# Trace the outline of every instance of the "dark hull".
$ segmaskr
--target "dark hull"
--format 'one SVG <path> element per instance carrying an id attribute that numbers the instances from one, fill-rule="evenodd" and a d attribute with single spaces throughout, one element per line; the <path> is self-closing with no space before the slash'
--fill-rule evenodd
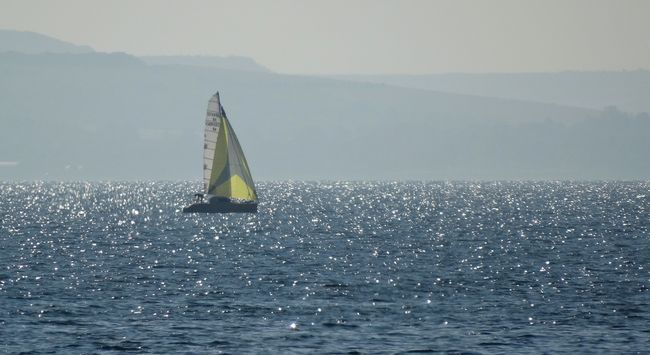
<path id="1" fill-rule="evenodd" d="M 194 203 L 188 206 L 183 209 L 183 213 L 257 213 L 257 203 L 238 203 L 221 201 L 214 203 Z"/>

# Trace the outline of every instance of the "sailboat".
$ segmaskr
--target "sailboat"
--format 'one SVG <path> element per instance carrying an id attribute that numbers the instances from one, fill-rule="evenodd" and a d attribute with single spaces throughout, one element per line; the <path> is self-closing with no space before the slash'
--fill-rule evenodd
<path id="1" fill-rule="evenodd" d="M 257 195 L 252 177 L 245 156 L 233 129 L 220 102 L 219 91 L 209 99 L 205 123 L 203 155 L 203 178 L 204 188 L 203 192 L 194 195 L 196 201 L 183 209 L 183 213 L 230 213 L 234 212 L 251 213 L 257 213 Z"/>

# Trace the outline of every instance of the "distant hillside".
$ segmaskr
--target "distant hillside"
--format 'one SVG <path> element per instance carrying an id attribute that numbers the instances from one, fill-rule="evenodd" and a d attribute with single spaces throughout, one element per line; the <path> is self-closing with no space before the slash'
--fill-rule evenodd
<path id="1" fill-rule="evenodd" d="M 505 99 L 499 99 L 331 79 L 201 67 L 148 65 L 134 57 L 122 54 L 31 55 L 0 53 L 0 163 L 0 179 L 34 179 L 125 179 L 134 180 L 201 179 L 202 127 L 208 98 L 218 90 L 247 156 L 255 179 L 605 179 L 650 179 L 650 115 L 629 115 L 613 108 L 604 111 Z"/>
<path id="2" fill-rule="evenodd" d="M 524 100 L 598 109 L 610 106 L 616 106 L 625 111 L 636 112 L 650 112 L 650 71 L 646 70 L 630 71 L 580 72 L 535 73 L 508 74 L 504 73 L 486 74 L 449 74 L 427 75 L 359 75 L 337 76 L 341 79 L 401 86 L 406 87 L 457 93 Z"/>
<path id="3" fill-rule="evenodd" d="M 77 45 L 66 42 L 40 34 L 32 32 L 5 30 L 0 30 L 0 52 L 15 52 L 32 54 L 41 53 L 90 53 L 95 51 L 91 47 L 83 45 Z"/>
<path id="4" fill-rule="evenodd" d="M 136 57 L 123 53 L 101 53 L 95 52 L 79 54 L 55 53 L 47 53 L 35 55 L 28 55 L 21 53 L 9 52 L 7 53 L 0 53 L 0 64 L 7 68 L 25 68 L 30 67 L 35 70 L 60 68 L 66 70 L 73 66 L 79 66 L 82 71 L 85 68 L 93 68 L 108 67 L 117 68 L 125 66 L 136 66 L 140 68 L 146 65 L 143 61 Z"/>
<path id="5" fill-rule="evenodd" d="M 230 56 L 226 57 L 212 56 L 141 56 L 140 58 L 149 64 L 164 65 L 180 65 L 204 67 L 231 70 L 262 72 L 270 72 L 269 69 L 259 64 L 251 58 L 239 56 Z"/>

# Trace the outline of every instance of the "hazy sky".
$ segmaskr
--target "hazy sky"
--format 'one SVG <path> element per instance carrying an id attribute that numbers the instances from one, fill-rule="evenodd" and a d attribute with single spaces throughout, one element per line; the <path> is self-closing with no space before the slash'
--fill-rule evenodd
<path id="1" fill-rule="evenodd" d="M 41 0 L 0 0 L 0 28 L 34 31 L 78 44 L 87 44 L 100 51 L 119 51 L 140 55 L 247 55 L 275 71 L 307 74 L 485 72 L 545 71 L 650 68 L 650 0 L 530 0 L 440 0 L 330 0 L 318 1 L 278 0 L 238 1 L 160 0 Z"/>

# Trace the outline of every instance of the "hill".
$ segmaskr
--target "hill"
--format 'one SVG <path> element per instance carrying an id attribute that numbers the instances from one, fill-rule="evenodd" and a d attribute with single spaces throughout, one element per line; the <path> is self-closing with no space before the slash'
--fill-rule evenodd
<path id="1" fill-rule="evenodd" d="M 628 114 L 614 109 L 597 110 L 508 99 L 493 98 L 332 79 L 202 67 L 149 65 L 137 58 L 123 54 L 31 54 L 0 53 L 0 163 L 0 178 L 12 180 L 38 179 L 55 180 L 116 179 L 139 180 L 199 179 L 201 175 L 202 126 L 208 98 L 219 89 L 223 102 L 246 153 L 255 179 L 408 179 L 650 179 L 650 117 L 646 114 Z"/>
<path id="2" fill-rule="evenodd" d="M 251 58 L 239 56 L 230 56 L 226 57 L 214 56 L 140 56 L 139 58 L 149 64 L 158 65 L 177 65 L 192 66 L 232 70 L 246 71 L 263 72 L 270 72 L 269 69 L 261 65 Z"/>
<path id="3" fill-rule="evenodd" d="M 38 53 L 90 53 L 95 51 L 89 46 L 77 45 L 59 40 L 54 38 L 33 32 L 6 30 L 0 30 L 0 52 L 14 52 L 35 54 Z"/>
<path id="4" fill-rule="evenodd" d="M 352 75 L 335 77 L 340 79 L 400 86 L 405 87 L 465 94 L 533 101 L 596 109 L 601 109 L 608 106 L 616 106 L 622 110 L 632 112 L 650 112 L 650 71 L 645 70 L 630 71 L 574 72 L 538 73 L 448 74 L 423 75 Z"/>

